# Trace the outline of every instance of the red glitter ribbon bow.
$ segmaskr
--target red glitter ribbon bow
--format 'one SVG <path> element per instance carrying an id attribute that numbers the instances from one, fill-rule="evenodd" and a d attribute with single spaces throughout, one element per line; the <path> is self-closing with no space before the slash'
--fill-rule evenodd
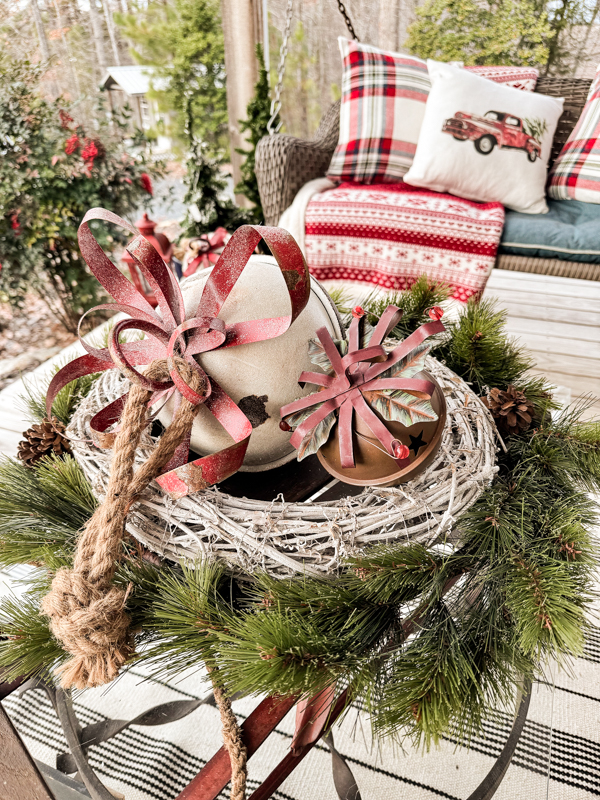
<path id="1" fill-rule="evenodd" d="M 66 365 L 54 377 L 49 386 L 46 403 L 49 417 L 55 397 L 63 387 L 78 377 L 115 368 L 121 369 L 130 380 L 153 391 L 149 404 L 175 391 L 177 404 L 184 397 L 194 404 L 204 403 L 233 439 L 234 444 L 218 452 L 188 463 L 190 435 L 179 447 L 157 482 L 174 498 L 182 497 L 203 485 L 216 483 L 235 473 L 243 462 L 252 429 L 248 418 L 212 377 L 206 375 L 194 356 L 213 350 L 269 340 L 285 333 L 307 304 L 310 293 L 310 278 L 305 260 L 293 237 L 283 229 L 244 225 L 233 234 L 208 279 L 194 316 L 186 321 L 183 298 L 178 283 L 155 248 L 126 221 L 106 209 L 96 208 L 87 212 L 78 230 L 80 250 L 91 271 L 116 302 L 99 305 L 94 310 L 106 309 L 128 313 L 130 317 L 115 324 L 111 331 L 107 348 L 98 350 L 79 338 L 87 353 Z M 291 314 L 283 317 L 239 322 L 227 326 L 218 314 L 261 238 L 266 241 L 282 272 L 291 301 Z M 88 223 L 96 219 L 117 224 L 137 236 L 127 247 L 157 297 L 159 314 L 112 263 L 96 240 Z M 106 406 L 92 418 L 90 425 L 95 443 L 102 447 L 111 446 L 115 436 L 105 431 L 119 419 L 126 400 L 124 395 Z M 206 379 L 209 388 L 206 396 L 201 396 L 190 387 L 178 372 L 175 359 L 178 355 Z M 166 359 L 172 381 L 151 381 L 134 368 L 139 365 L 147 365 L 156 359 Z M 120 334 L 133 329 L 146 334 L 142 341 L 126 343 L 119 342 Z"/>
<path id="2" fill-rule="evenodd" d="M 183 277 L 188 277 L 194 274 L 200 267 L 207 268 L 218 261 L 219 255 L 216 251 L 220 250 L 224 245 L 228 235 L 228 231 L 223 227 L 218 227 L 212 235 L 204 234 L 193 242 L 197 253 L 195 257 L 190 259 L 183 272 Z"/>
<path id="3" fill-rule="evenodd" d="M 282 418 L 316 405 L 320 406 L 295 429 L 290 441 L 298 449 L 306 435 L 311 431 L 334 410 L 338 409 L 338 433 L 340 449 L 341 466 L 346 469 L 355 467 L 352 432 L 353 414 L 357 413 L 390 455 L 401 468 L 409 464 L 409 458 L 396 458 L 402 446 L 364 399 L 363 392 L 374 390 L 402 390 L 429 399 L 435 390 L 434 384 L 427 380 L 397 377 L 385 378 L 378 377 L 400 361 L 429 336 L 444 331 L 445 327 L 439 319 L 421 326 L 389 353 L 380 344 L 401 319 L 403 312 L 391 304 L 382 315 L 370 338 L 368 347 L 360 348 L 360 319 L 365 312 L 354 315 L 348 333 L 348 352 L 342 358 L 327 328 L 323 327 L 317 331 L 317 335 L 333 368 L 334 375 L 309 372 L 303 372 L 299 379 L 299 384 L 309 383 L 324 387 L 321 391 L 295 401 L 281 408 L 280 413 Z"/>

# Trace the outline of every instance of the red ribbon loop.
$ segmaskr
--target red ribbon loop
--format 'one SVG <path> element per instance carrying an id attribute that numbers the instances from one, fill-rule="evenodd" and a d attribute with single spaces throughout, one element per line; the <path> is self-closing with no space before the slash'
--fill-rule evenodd
<path id="1" fill-rule="evenodd" d="M 290 441 L 298 449 L 306 436 L 331 413 L 338 409 L 338 433 L 341 466 L 345 469 L 355 467 L 352 426 L 354 412 L 358 415 L 401 468 L 409 464 L 409 458 L 396 458 L 398 447 L 397 441 L 384 423 L 370 407 L 363 397 L 363 392 L 379 389 L 402 390 L 425 399 L 431 398 L 436 386 L 429 380 L 397 377 L 383 378 L 378 377 L 407 355 L 432 334 L 441 332 L 446 329 L 440 320 L 424 324 L 389 353 L 380 344 L 400 320 L 403 312 L 391 304 L 384 312 L 370 337 L 369 345 L 360 349 L 360 320 L 365 314 L 354 315 L 348 333 L 348 353 L 342 358 L 327 328 L 318 329 L 317 335 L 332 366 L 334 375 L 309 372 L 303 372 L 299 379 L 300 386 L 309 383 L 323 387 L 321 391 L 295 401 L 281 408 L 280 413 L 282 418 L 315 406 L 319 407 L 295 429 Z"/>
<path id="2" fill-rule="evenodd" d="M 209 351 L 273 338 L 285 333 L 307 304 L 310 294 L 310 278 L 304 257 L 292 236 L 283 229 L 245 225 L 233 234 L 207 280 L 197 309 L 192 318 L 185 320 L 183 296 L 175 278 L 153 246 L 139 234 L 127 248 L 151 286 L 158 301 L 160 315 L 110 261 L 96 240 L 89 226 L 90 220 L 100 220 L 116 224 L 135 234 L 139 233 L 129 223 L 105 209 L 92 209 L 86 213 L 78 232 L 81 253 L 94 275 L 116 302 L 96 307 L 127 312 L 131 318 L 117 323 L 111 332 L 107 348 L 97 349 L 80 340 L 87 354 L 72 361 L 55 375 L 49 386 L 46 403 L 49 416 L 58 391 L 76 378 L 118 367 L 131 380 L 153 391 L 151 405 L 162 396 L 176 392 L 176 401 L 183 396 L 194 404 L 203 403 L 234 440 L 234 444 L 222 450 L 189 463 L 189 440 L 180 447 L 157 481 L 174 498 L 182 497 L 203 485 L 216 483 L 235 473 L 243 462 L 252 430 L 249 420 L 212 377 L 206 374 L 194 356 Z M 228 327 L 218 314 L 262 237 L 266 241 L 281 270 L 290 299 L 291 308 L 289 316 L 236 323 Z M 106 430 L 118 420 L 126 399 L 126 395 L 109 404 L 93 417 L 90 424 L 95 441 L 105 446 L 113 438 Z M 176 356 L 180 357 L 205 378 L 206 392 L 200 395 L 189 386 L 177 368 Z M 166 359 L 171 379 L 163 382 L 150 380 L 135 368 L 157 359 Z M 140 342 L 122 343 L 118 338 L 123 331 L 132 329 L 141 331 L 146 337 Z"/>

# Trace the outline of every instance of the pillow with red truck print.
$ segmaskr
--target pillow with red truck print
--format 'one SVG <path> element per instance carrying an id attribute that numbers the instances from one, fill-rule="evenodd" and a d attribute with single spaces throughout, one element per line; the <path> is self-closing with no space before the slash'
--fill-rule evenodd
<path id="1" fill-rule="evenodd" d="M 546 213 L 548 209 L 545 197 L 547 166 L 554 134 L 563 106 L 563 99 L 523 91 L 494 83 L 473 73 L 449 64 L 443 64 L 429 60 L 428 68 L 432 86 L 427 102 L 422 126 L 413 163 L 404 180 L 408 184 L 483 202 L 500 202 L 512 210 L 535 214 Z"/>
<path id="2" fill-rule="evenodd" d="M 414 156 L 428 94 L 431 87 L 426 62 L 418 57 L 388 51 L 339 37 L 339 43 L 343 66 L 339 140 L 326 175 L 333 180 L 350 180 L 363 183 L 396 182 L 408 171 Z M 538 71 L 530 67 L 477 66 L 466 68 L 496 83 L 513 86 L 527 92 L 535 90 Z"/>

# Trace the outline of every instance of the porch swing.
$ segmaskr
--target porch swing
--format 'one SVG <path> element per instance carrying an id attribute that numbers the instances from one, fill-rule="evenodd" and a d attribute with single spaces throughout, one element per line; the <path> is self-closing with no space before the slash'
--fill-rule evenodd
<path id="1" fill-rule="evenodd" d="M 293 0 L 288 0 L 285 34 L 280 53 L 277 84 L 275 88 L 269 126 L 269 134 L 258 143 L 256 151 L 256 173 L 266 225 L 276 225 L 282 214 L 292 203 L 299 190 L 310 181 L 325 176 L 339 138 L 340 100 L 334 103 L 324 114 L 314 137 L 310 141 L 279 133 L 280 125 L 274 128 L 272 124 L 281 107 L 281 90 L 291 22 Z M 560 153 L 582 112 L 590 89 L 591 80 L 583 78 L 540 76 L 534 92 L 564 99 L 563 113 L 559 121 L 553 140 L 549 167 Z M 597 265 L 570 260 L 532 256 L 500 254 L 496 262 L 496 268 L 522 272 L 592 280 L 598 280 Z M 338 6 L 352 39 L 359 41 L 354 28 L 342 1 L 338 0 Z"/>
<path id="2" fill-rule="evenodd" d="M 292 21 L 294 0 L 288 0 L 286 11 L 286 21 L 280 50 L 276 84 L 271 105 L 271 116 L 267 126 L 269 134 L 258 143 L 256 151 L 256 173 L 266 225 L 276 225 L 283 211 L 290 205 L 299 189 L 310 180 L 324 176 L 339 138 L 339 124 L 340 100 L 336 101 L 323 116 L 312 140 L 304 140 L 279 132 L 283 122 L 274 125 L 282 106 L 281 93 L 285 72 Z M 347 10 L 342 0 L 337 0 L 337 7 L 353 40 L 360 41 Z"/>

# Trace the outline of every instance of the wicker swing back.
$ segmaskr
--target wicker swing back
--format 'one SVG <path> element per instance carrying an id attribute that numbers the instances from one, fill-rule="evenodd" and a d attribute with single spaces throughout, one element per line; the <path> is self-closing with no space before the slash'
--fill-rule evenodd
<path id="1" fill-rule="evenodd" d="M 292 202 L 299 189 L 307 182 L 325 175 L 339 138 L 340 101 L 336 101 L 323 116 L 313 140 L 304 140 L 285 134 L 278 134 L 261 139 L 256 148 L 256 172 L 266 225 L 276 225 L 282 213 Z M 591 83 L 590 79 L 542 77 L 538 80 L 535 92 L 565 99 L 564 109 L 554 137 L 550 163 L 557 157 L 576 123 L 585 104 Z"/>

